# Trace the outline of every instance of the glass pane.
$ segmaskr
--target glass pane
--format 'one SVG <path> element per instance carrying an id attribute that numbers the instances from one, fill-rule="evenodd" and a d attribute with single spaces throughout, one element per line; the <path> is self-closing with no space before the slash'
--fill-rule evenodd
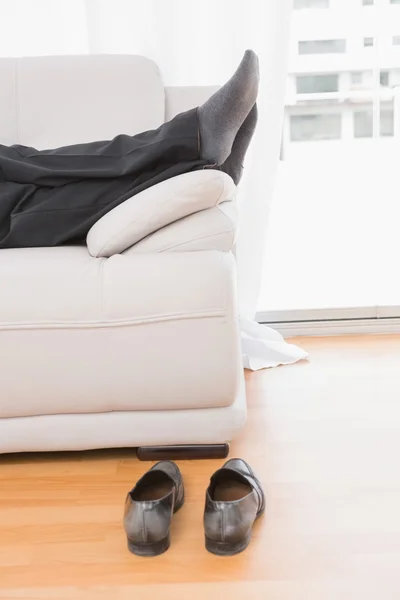
<path id="1" fill-rule="evenodd" d="M 341 114 L 309 114 L 307 115 L 297 115 L 291 116 L 290 123 L 290 136 L 292 141 L 330 140 L 340 139 L 341 135 Z"/>
<path id="2" fill-rule="evenodd" d="M 354 137 L 359 138 L 372 137 L 373 131 L 372 110 L 365 111 L 359 111 L 355 112 L 353 116 L 354 122 Z"/>
<path id="3" fill-rule="evenodd" d="M 372 137 L 373 133 L 373 117 L 372 106 L 366 110 L 362 111 L 356 111 L 354 114 L 354 136 L 357 138 L 361 138 Z M 388 107 L 381 107 L 380 114 L 380 135 L 385 137 L 386 136 L 394 136 L 394 113 L 393 106 Z"/>
<path id="4" fill-rule="evenodd" d="M 296 81 L 297 94 L 319 93 L 338 92 L 338 74 L 328 74 L 326 75 L 313 75 L 297 76 Z"/>
<path id="5" fill-rule="evenodd" d="M 388 87 L 389 85 L 389 71 L 381 71 L 380 74 L 380 85 L 383 87 Z"/>
<path id="6" fill-rule="evenodd" d="M 266 254 L 266 265 L 259 310 L 287 310 L 359 306 L 400 305 L 400 285 L 393 273 L 398 272 L 400 204 L 394 191 L 398 188 L 398 160 L 400 149 L 400 11 L 400 0 L 393 6 L 386 0 L 375 1 L 369 11 L 362 0 L 332 0 L 327 10 L 293 11 L 287 89 L 280 169 L 270 216 Z M 378 112 L 373 103 L 380 103 Z"/>
<path id="7" fill-rule="evenodd" d="M 382 108 L 380 112 L 380 135 L 385 137 L 389 137 L 394 136 L 394 110 L 392 106 L 387 108 Z"/>
<path id="8" fill-rule="evenodd" d="M 373 70 L 367 71 L 355 71 L 350 73 L 350 90 L 370 90 L 372 86 L 373 82 Z"/>
<path id="9" fill-rule="evenodd" d="M 390 87 L 396 87 L 400 86 L 400 69 L 393 69 L 390 74 Z"/>
<path id="10" fill-rule="evenodd" d="M 351 84 L 353 85 L 357 85 L 362 84 L 363 78 L 363 72 L 361 71 L 351 72 Z"/>
<path id="11" fill-rule="evenodd" d="M 300 41 L 298 42 L 298 46 L 299 54 L 318 54 L 341 53 L 346 53 L 346 39 L 337 39 L 335 40 L 322 40 Z"/>
<path id="12" fill-rule="evenodd" d="M 315 8 L 329 8 L 329 0 L 294 0 L 294 9 Z"/>

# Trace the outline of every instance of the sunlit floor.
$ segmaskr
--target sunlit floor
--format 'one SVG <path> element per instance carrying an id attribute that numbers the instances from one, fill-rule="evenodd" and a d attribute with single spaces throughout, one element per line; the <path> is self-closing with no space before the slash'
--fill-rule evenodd
<path id="1" fill-rule="evenodd" d="M 186 504 L 174 518 L 171 549 L 158 558 L 138 558 L 127 552 L 121 520 L 125 494 L 150 463 L 139 463 L 130 450 L 106 451 L 60 455 L 4 456 L 0 459 L 0 599 L 126 600 L 139 599 L 186 600 L 389 600 L 400 599 L 400 336 L 297 339 L 310 353 L 310 361 L 247 375 L 249 417 L 247 429 L 232 446 L 231 456 L 240 455 L 249 461 L 262 480 L 267 496 L 267 512 L 255 527 L 252 543 L 243 554 L 229 558 L 214 557 L 204 549 L 202 522 L 205 489 L 210 475 L 222 461 L 180 462 L 186 486 Z"/>

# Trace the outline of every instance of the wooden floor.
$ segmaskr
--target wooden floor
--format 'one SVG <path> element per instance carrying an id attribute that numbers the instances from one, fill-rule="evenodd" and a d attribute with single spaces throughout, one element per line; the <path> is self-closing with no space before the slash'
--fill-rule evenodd
<path id="1" fill-rule="evenodd" d="M 383 600 L 400 599 L 400 336 L 301 339 L 301 345 L 309 351 L 311 361 L 247 375 L 249 418 L 245 432 L 232 446 L 231 456 L 242 456 L 250 462 L 262 480 L 268 498 L 266 516 L 257 523 L 251 545 L 241 556 L 220 559 L 204 551 L 202 523 L 204 492 L 210 475 L 223 461 L 180 462 L 186 485 L 186 504 L 174 519 L 171 550 L 158 558 L 138 558 L 127 552 L 121 521 L 125 494 L 150 463 L 139 463 L 129 450 L 73 454 L 0 457 L 0 599 L 129 600 Z"/>

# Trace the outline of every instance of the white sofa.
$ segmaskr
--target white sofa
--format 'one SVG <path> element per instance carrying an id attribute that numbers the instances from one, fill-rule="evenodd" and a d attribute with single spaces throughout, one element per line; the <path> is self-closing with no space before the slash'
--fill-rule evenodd
<path id="1" fill-rule="evenodd" d="M 245 424 L 246 408 L 238 329 L 235 264 L 231 251 L 236 229 L 235 186 L 228 176 L 216 170 L 203 170 L 170 179 L 125 202 L 100 220 L 89 233 L 85 246 L 0 250 L 0 452 L 74 450 L 107 447 L 222 443 L 232 439 Z M 14 59 L 0 59 L 0 143 L 8 145 L 16 143 L 43 148 L 112 137 L 121 132 L 132 134 L 159 126 L 163 121 L 202 102 L 212 92 L 212 88 L 164 88 L 157 66 L 146 58 L 134 56 L 77 56 Z"/>

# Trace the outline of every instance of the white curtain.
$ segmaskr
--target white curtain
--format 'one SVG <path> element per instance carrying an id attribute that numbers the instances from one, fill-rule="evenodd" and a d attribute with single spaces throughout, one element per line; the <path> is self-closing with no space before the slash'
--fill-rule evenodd
<path id="1" fill-rule="evenodd" d="M 0 0 L 0 56 L 19 56 L 55 54 L 122 53 L 144 54 L 158 63 L 166 85 L 207 85 L 223 83 L 233 72 L 246 48 L 252 48 L 260 55 L 261 83 L 259 106 L 259 125 L 246 165 L 245 176 L 239 190 L 240 228 L 236 250 L 244 362 L 245 368 L 256 369 L 290 363 L 306 357 L 306 353 L 295 346 L 287 344 L 278 333 L 254 322 L 263 266 L 263 258 L 270 206 L 279 157 L 290 15 L 292 0 L 173 0 Z"/>

